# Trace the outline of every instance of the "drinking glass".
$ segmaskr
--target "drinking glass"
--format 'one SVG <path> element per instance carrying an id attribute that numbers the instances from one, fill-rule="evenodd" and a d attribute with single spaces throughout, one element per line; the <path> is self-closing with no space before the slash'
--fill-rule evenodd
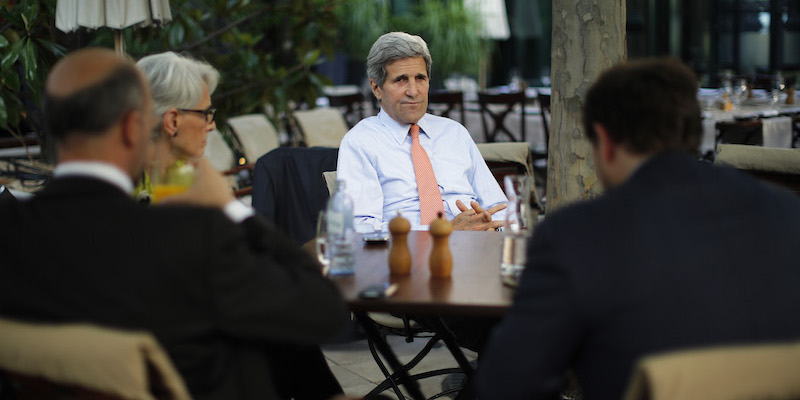
<path id="1" fill-rule="evenodd" d="M 166 197 L 176 195 L 185 192 L 192 184 L 194 180 L 194 168 L 191 164 L 183 162 L 179 162 L 162 171 L 158 171 L 157 167 L 153 172 L 153 176 L 151 176 L 153 202 L 157 203 Z"/>
<path id="2" fill-rule="evenodd" d="M 318 261 L 323 267 L 323 272 L 326 273 L 330 263 L 327 252 L 328 233 L 327 224 L 326 211 L 323 210 L 319 212 L 317 223 L 316 236 L 315 240 L 316 244 L 316 252 Z"/>
<path id="3" fill-rule="evenodd" d="M 785 87 L 785 82 L 782 76 L 778 75 L 775 79 L 771 94 L 772 98 L 772 103 L 776 108 L 780 100 L 781 94 Z"/>
<path id="4" fill-rule="evenodd" d="M 739 79 L 736 84 L 734 88 L 734 101 L 736 106 L 740 106 L 744 103 L 747 98 L 748 94 L 748 85 L 746 79 Z"/>

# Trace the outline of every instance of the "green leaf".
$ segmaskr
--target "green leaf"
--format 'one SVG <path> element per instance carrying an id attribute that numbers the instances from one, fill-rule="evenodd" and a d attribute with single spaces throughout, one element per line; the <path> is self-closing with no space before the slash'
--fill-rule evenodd
<path id="1" fill-rule="evenodd" d="M 42 39 L 37 38 L 36 43 L 40 45 L 44 49 L 56 56 L 60 58 L 66 56 L 66 49 L 62 46 L 56 43 L 52 42 Z"/>
<path id="2" fill-rule="evenodd" d="M 13 43 L 8 53 L 0 62 L 0 71 L 7 71 L 18 59 L 22 50 L 24 42 L 20 40 Z"/>
<path id="3" fill-rule="evenodd" d="M 180 24 L 174 24 L 169 27 L 168 32 L 168 40 L 171 47 L 178 47 L 183 44 L 185 37 L 186 30 L 184 26 Z"/>
<path id="4" fill-rule="evenodd" d="M 31 40 L 26 40 L 25 47 L 21 54 L 21 58 L 25 77 L 29 84 L 30 85 L 36 85 L 37 68 L 38 68 L 36 53 L 34 44 Z"/>
<path id="5" fill-rule="evenodd" d="M 0 35 L 0 48 L 4 48 L 8 46 L 9 44 L 9 42 L 7 38 L 4 37 L 6 36 Z"/>
<path id="6" fill-rule="evenodd" d="M 12 91 L 17 92 L 20 90 L 20 81 L 19 76 L 16 70 L 8 71 L 8 73 L 3 74 L 3 81 Z"/>
<path id="7" fill-rule="evenodd" d="M 4 130 L 8 130 L 8 122 L 7 124 L 8 117 L 8 113 L 6 105 L 2 95 L 0 95 L 0 125 Z"/>

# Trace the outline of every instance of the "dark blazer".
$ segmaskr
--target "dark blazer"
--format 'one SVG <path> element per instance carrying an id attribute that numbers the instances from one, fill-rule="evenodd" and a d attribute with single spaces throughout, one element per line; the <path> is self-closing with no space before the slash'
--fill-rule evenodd
<path id="1" fill-rule="evenodd" d="M 0 255 L 0 315 L 29 320 L 60 321 L 86 321 L 114 327 L 150 330 L 167 350 L 195 399 L 275 399 L 263 348 L 277 343 L 318 344 L 339 331 L 348 321 L 347 310 L 336 287 L 321 275 L 318 265 L 286 237 L 256 217 L 235 225 L 219 210 L 173 206 L 141 207 L 119 189 L 104 182 L 87 178 L 56 178 L 32 200 L 0 208 Z"/>
<path id="2" fill-rule="evenodd" d="M 800 201 L 795 195 L 759 183 L 734 171 L 699 162 L 683 154 L 668 153 L 655 156 L 644 164 L 624 184 L 593 200 L 550 214 L 536 230 L 528 248 L 528 259 L 510 311 L 496 330 L 480 363 L 478 382 L 481 398 L 502 399 L 555 398 L 568 370 L 575 371 L 585 399 L 622 399 L 635 362 L 644 355 L 677 349 L 739 343 L 797 340 L 800 336 L 800 260 L 797 250 L 800 238 Z"/>
<path id="3" fill-rule="evenodd" d="M 293 147 L 280 147 L 269 152 L 258 159 L 254 171 L 252 202 L 254 208 L 257 212 L 284 232 L 298 244 L 302 245 L 316 236 L 316 224 L 319 212 L 326 207 L 329 195 L 322 173 L 326 171 L 336 171 L 338 148 L 313 147 L 309 148 Z"/>

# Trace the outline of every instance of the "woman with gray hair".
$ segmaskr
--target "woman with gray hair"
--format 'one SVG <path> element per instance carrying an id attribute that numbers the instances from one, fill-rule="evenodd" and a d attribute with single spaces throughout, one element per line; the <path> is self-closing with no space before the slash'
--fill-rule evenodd
<path id="1" fill-rule="evenodd" d="M 150 85 L 153 99 L 153 109 L 158 121 L 154 129 L 152 139 L 154 144 L 150 149 L 144 175 L 136 189 L 137 197 L 152 196 L 153 191 L 150 179 L 154 173 L 165 174 L 167 170 L 180 167 L 188 162 L 203 156 L 206 144 L 208 132 L 216 128 L 214 120 L 216 110 L 211 105 L 210 95 L 216 88 L 219 78 L 219 72 L 207 63 L 171 52 L 165 52 L 144 57 L 138 61 L 137 65 L 144 74 Z"/>

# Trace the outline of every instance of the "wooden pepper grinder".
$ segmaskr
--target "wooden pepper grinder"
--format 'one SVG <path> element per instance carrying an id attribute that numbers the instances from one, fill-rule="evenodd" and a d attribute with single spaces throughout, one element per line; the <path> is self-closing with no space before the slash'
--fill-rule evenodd
<path id="1" fill-rule="evenodd" d="M 787 105 L 791 105 L 795 104 L 795 90 L 793 87 L 789 87 L 788 89 L 787 87 L 787 94 L 786 103 Z"/>
<path id="2" fill-rule="evenodd" d="M 412 263 L 411 254 L 408 246 L 407 239 L 410 228 L 410 222 L 398 212 L 398 215 L 391 220 L 388 227 L 392 237 L 392 242 L 389 254 L 389 258 L 388 262 L 391 275 L 406 275 L 410 273 Z"/>
<path id="3" fill-rule="evenodd" d="M 437 217 L 430 225 L 430 233 L 433 237 L 433 244 L 429 260 L 430 273 L 432 277 L 441 278 L 446 278 L 451 276 L 452 268 L 452 256 L 450 251 L 448 242 L 449 236 L 453 230 L 451 222 L 447 221 L 440 212 Z"/>

